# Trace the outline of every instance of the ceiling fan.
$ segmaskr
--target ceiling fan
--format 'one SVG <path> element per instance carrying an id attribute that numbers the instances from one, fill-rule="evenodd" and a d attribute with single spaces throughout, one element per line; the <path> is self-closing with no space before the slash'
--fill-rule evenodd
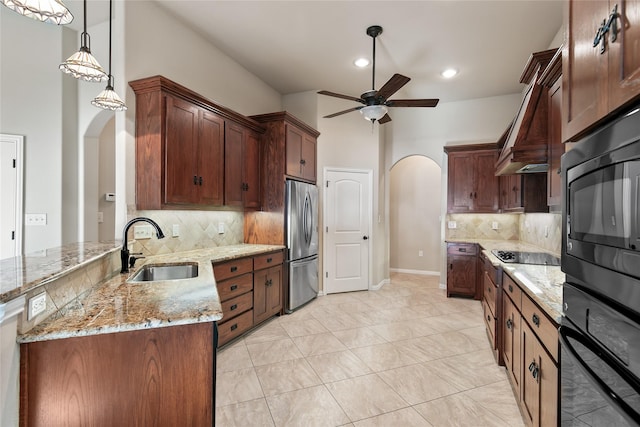
<path id="1" fill-rule="evenodd" d="M 317 93 L 358 102 L 364 105 L 355 107 L 325 116 L 323 118 L 331 118 L 354 111 L 360 111 L 366 120 L 370 120 L 372 123 L 377 120 L 379 124 L 384 124 L 392 120 L 387 113 L 389 107 L 435 107 L 438 103 L 440 99 L 396 99 L 392 100 L 388 99 L 390 97 L 410 81 L 410 78 L 396 73 L 377 91 L 375 89 L 375 57 L 376 37 L 380 35 L 383 30 L 381 26 L 375 25 L 367 28 L 366 32 L 373 40 L 372 90 L 365 92 L 358 98 L 323 90 Z"/>

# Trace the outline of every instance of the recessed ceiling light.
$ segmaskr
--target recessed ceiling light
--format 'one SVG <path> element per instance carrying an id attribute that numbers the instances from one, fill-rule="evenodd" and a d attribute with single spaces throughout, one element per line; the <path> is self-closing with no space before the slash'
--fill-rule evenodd
<path id="1" fill-rule="evenodd" d="M 370 61 L 366 58 L 359 58 L 354 61 L 354 65 L 360 68 L 364 68 L 368 66 L 370 63 Z"/>
<path id="2" fill-rule="evenodd" d="M 456 69 L 450 68 L 445 70 L 440 74 L 445 78 L 451 78 L 455 76 L 458 72 Z"/>

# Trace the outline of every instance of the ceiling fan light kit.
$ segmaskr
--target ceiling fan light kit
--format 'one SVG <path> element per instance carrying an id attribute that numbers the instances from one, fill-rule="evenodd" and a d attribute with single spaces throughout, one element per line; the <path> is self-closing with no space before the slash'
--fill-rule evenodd
<path id="1" fill-rule="evenodd" d="M 61 0 L 0 0 L 6 7 L 24 16 L 47 23 L 59 25 L 70 24 L 73 20 L 73 16 Z"/>
<path id="2" fill-rule="evenodd" d="M 318 92 L 318 94 L 340 98 L 357 102 L 364 105 L 355 107 L 325 116 L 323 118 L 331 118 L 354 111 L 360 111 L 364 118 L 372 122 L 378 121 L 380 125 L 391 121 L 391 117 L 387 114 L 388 108 L 395 107 L 435 107 L 439 101 L 438 99 L 406 99 L 402 100 L 398 99 L 392 100 L 388 98 L 394 94 L 410 81 L 410 78 L 399 74 L 394 74 L 379 90 L 375 90 L 376 37 L 380 35 L 383 31 L 382 26 L 374 25 L 367 28 L 366 33 L 373 39 L 372 84 L 372 89 L 364 93 L 358 98 L 351 96 L 323 90 Z"/>

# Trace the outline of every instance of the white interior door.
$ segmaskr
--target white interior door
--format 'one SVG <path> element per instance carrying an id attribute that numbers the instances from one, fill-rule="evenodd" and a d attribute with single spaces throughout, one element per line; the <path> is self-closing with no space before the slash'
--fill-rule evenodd
<path id="1" fill-rule="evenodd" d="M 324 293 L 332 293 L 365 290 L 369 289 L 371 230 L 372 171 L 353 171 L 326 169 L 325 173 L 324 198 L 325 202 L 324 217 Z"/>
<path id="2" fill-rule="evenodd" d="M 21 255 L 22 241 L 22 150 L 23 136 L 0 134 L 0 201 L 0 255 L 0 259 L 8 258 Z"/>

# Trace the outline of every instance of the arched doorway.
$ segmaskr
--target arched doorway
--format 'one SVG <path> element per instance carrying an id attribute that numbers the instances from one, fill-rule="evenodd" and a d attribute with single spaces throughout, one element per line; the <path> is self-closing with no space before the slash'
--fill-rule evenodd
<path id="1" fill-rule="evenodd" d="M 441 167 L 433 160 L 425 156 L 413 155 L 402 159 L 391 167 L 389 179 L 389 200 L 390 271 L 432 275 L 438 275 L 441 267 Z"/>

